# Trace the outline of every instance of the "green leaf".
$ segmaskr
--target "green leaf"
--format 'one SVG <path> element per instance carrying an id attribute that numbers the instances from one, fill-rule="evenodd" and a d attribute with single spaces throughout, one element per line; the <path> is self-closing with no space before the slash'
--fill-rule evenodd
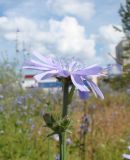
<path id="1" fill-rule="evenodd" d="M 68 105 L 71 103 L 73 95 L 75 90 L 75 86 L 73 84 L 69 93 L 68 100 Z"/>

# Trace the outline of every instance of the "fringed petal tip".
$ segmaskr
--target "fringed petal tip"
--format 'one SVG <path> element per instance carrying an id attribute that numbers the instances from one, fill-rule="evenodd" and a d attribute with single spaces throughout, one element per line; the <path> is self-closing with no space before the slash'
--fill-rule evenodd
<path id="1" fill-rule="evenodd" d="M 87 68 L 76 71 L 75 73 L 82 76 L 91 76 L 95 75 L 95 76 L 99 74 L 103 71 L 103 68 L 101 66 L 95 65 L 94 65 L 87 67 Z"/>
<path id="2" fill-rule="evenodd" d="M 91 80 L 88 80 L 84 81 L 84 84 L 88 86 L 86 87 L 90 87 L 88 88 L 93 92 L 95 96 L 100 98 L 103 99 L 104 99 L 104 96 L 102 92 L 96 84 Z"/>

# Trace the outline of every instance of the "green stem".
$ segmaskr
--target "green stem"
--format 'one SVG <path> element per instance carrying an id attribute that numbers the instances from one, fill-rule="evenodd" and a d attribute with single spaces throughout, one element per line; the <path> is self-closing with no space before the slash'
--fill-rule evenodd
<path id="1" fill-rule="evenodd" d="M 48 138 L 48 160 L 52 159 L 50 157 L 51 154 L 50 151 L 50 138 Z"/>
<path id="2" fill-rule="evenodd" d="M 67 116 L 68 112 L 68 107 L 69 95 L 68 97 L 69 93 L 69 83 L 67 79 L 64 80 L 63 89 L 63 101 L 62 114 L 62 118 L 65 118 Z M 67 157 L 65 156 L 67 155 L 66 152 L 66 132 L 65 131 L 59 134 L 60 146 L 60 160 L 66 160 Z"/>
<path id="3" fill-rule="evenodd" d="M 67 79 L 64 80 L 63 89 L 63 103 L 62 114 L 62 118 L 66 117 L 68 112 L 68 107 L 69 95 L 68 97 L 69 93 L 69 81 L 68 83 Z"/>
<path id="4" fill-rule="evenodd" d="M 60 139 L 59 137 L 60 141 L 60 160 L 66 160 L 66 133 L 64 132 L 59 135 Z"/>

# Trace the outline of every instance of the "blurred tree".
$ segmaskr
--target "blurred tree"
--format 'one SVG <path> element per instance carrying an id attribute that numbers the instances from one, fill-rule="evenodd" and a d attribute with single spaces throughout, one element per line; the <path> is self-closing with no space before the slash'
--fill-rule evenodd
<path id="1" fill-rule="evenodd" d="M 119 11 L 119 14 L 121 18 L 122 23 L 122 27 L 125 34 L 125 38 L 118 44 L 118 49 L 119 47 L 118 54 L 119 54 L 117 59 L 115 59 L 117 63 L 123 65 L 123 71 L 122 75 L 115 76 L 104 79 L 104 82 L 108 83 L 112 89 L 117 90 L 115 91 L 124 89 L 129 88 L 130 84 L 130 0 L 125 0 L 124 4 L 121 4 Z M 114 26 L 114 27 L 117 31 L 122 32 L 119 28 Z M 122 61 L 119 61 L 120 60 Z"/>
<path id="2" fill-rule="evenodd" d="M 127 60 L 127 64 L 124 65 L 124 71 L 126 72 L 130 72 L 130 0 L 126 0 L 124 6 L 122 3 L 119 10 L 120 17 L 121 15 L 122 26 L 126 37 L 126 41 L 125 46 L 123 49 L 125 53 L 122 58 Z"/>
<path id="3" fill-rule="evenodd" d="M 130 38 L 130 0 L 126 0 L 125 5 L 122 5 L 122 3 L 119 10 L 119 14 L 120 14 L 123 27 L 124 32 L 125 32 L 127 37 Z"/>

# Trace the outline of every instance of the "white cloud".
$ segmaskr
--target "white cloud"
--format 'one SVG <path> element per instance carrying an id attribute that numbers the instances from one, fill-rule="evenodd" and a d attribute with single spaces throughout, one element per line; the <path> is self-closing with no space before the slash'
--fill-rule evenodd
<path id="1" fill-rule="evenodd" d="M 33 20 L 27 18 L 21 17 L 17 17 L 13 18 L 9 17 L 0 17 L 0 35 L 5 39 L 11 42 L 15 43 L 16 37 L 16 31 L 18 27 L 20 30 L 18 39 L 20 44 L 19 46 L 21 50 L 22 49 L 22 45 L 23 43 L 30 52 L 34 51 L 34 50 L 44 54 L 48 54 L 50 55 L 54 54 L 60 56 L 65 56 L 65 55 L 69 56 L 82 57 L 82 59 L 86 59 L 87 62 L 91 60 L 92 58 L 92 61 L 97 61 L 102 63 L 106 63 L 106 59 L 107 60 L 111 61 L 112 60 L 108 54 L 106 53 L 110 52 L 114 57 L 115 55 L 115 47 L 120 40 L 121 40 L 124 35 L 124 34 L 115 30 L 111 24 L 102 26 L 99 28 L 99 32 L 98 36 L 91 35 L 89 36 L 86 35 L 86 31 L 84 26 L 80 25 L 76 18 L 67 16 L 60 20 L 51 19 L 46 23 L 46 27 L 41 22 L 39 23 Z M 97 58 L 96 51 L 97 40 L 96 42 L 97 39 L 103 47 L 102 46 L 102 50 L 98 51 L 101 52 L 102 56 L 98 56 Z M 31 45 L 31 50 L 30 48 Z"/>
<path id="2" fill-rule="evenodd" d="M 56 43 L 57 47 L 59 51 L 59 52 L 63 53 L 74 54 L 81 54 L 82 56 L 86 55 L 86 57 L 93 57 L 95 54 L 95 42 L 93 38 L 87 38 L 85 35 L 85 29 L 83 26 L 79 25 L 76 19 L 71 17 L 65 17 L 62 21 L 50 20 L 49 25 L 50 23 L 50 32 L 53 38 L 54 43 Z"/>
<path id="3" fill-rule="evenodd" d="M 94 4 L 90 1 L 88 0 L 84 1 L 80 0 L 58 0 L 52 1 L 54 0 L 48 0 L 48 6 L 52 11 L 53 9 L 54 13 L 61 16 L 62 15 L 67 15 L 76 16 L 82 19 L 86 20 L 90 19 L 93 15 L 95 10 L 94 8 Z"/>
<path id="4" fill-rule="evenodd" d="M 39 0 L 39 2 L 36 1 L 38 0 L 30 0 L 26 1 L 24 0 L 21 2 L 17 2 L 13 5 L 10 4 L 10 7 L 6 10 L 4 11 L 4 15 L 12 17 L 22 16 L 34 19 L 40 19 L 40 20 L 44 18 L 47 19 L 54 17 L 61 17 L 63 18 L 65 16 L 73 16 L 82 20 L 85 22 L 87 21 L 94 15 L 95 11 L 94 3 L 92 1 L 88 0 Z"/>
<path id="5" fill-rule="evenodd" d="M 30 32 L 30 28 L 31 30 L 35 30 L 37 26 L 36 25 L 32 20 L 22 17 L 11 18 L 7 17 L 0 17 L 0 29 L 3 29 L 7 31 L 13 31 L 17 29 L 18 28 L 20 28 L 21 31 L 26 31 Z M 31 25 L 31 29 L 30 27 Z"/>
<path id="6" fill-rule="evenodd" d="M 15 43 L 17 36 L 18 42 L 18 47 L 19 45 L 21 51 L 23 43 L 29 50 L 31 45 L 31 50 L 34 50 L 49 53 L 49 52 L 44 44 L 44 43 L 46 36 L 46 32 L 42 31 L 40 25 L 34 21 L 33 20 L 22 17 L 17 17 L 13 18 L 9 17 L 0 17 L 0 32 L 1 38 L 5 39 L 7 41 L 13 42 Z M 19 30 L 19 32 L 17 34 L 16 32 L 18 28 Z"/>
<path id="7" fill-rule="evenodd" d="M 109 24 L 110 25 L 105 25 L 100 27 L 99 30 L 100 34 L 105 41 L 109 43 L 117 44 L 121 39 L 124 35 L 123 32 L 120 32 L 114 29 L 113 25 Z M 115 25 L 119 28 L 120 28 L 122 27 Z"/>
<path id="8" fill-rule="evenodd" d="M 44 54 L 51 54 L 53 53 L 59 55 L 64 55 L 89 58 L 94 58 L 96 53 L 95 48 L 95 38 L 92 36 L 88 37 L 86 35 L 84 26 L 81 26 L 76 19 L 77 18 L 71 17 L 66 17 L 64 18 L 60 21 L 52 19 L 49 20 L 46 29 L 41 28 L 40 24 L 35 22 L 35 21 L 22 17 L 13 18 L 9 17 L 1 17 L 0 20 L 0 26 L 1 34 L 3 38 L 9 41 L 13 41 L 16 40 L 16 31 L 18 27 L 20 31 L 18 34 L 18 39 L 19 43 L 23 44 L 23 41 L 26 46 L 30 46 L 31 44 L 31 50 L 35 50 L 36 51 L 41 52 Z"/>
<path id="9" fill-rule="evenodd" d="M 89 59 L 101 61 L 106 63 L 107 56 L 103 53 L 111 52 L 114 56 L 115 52 L 115 48 L 116 44 L 120 41 L 122 32 L 120 33 L 114 30 L 111 24 L 109 25 L 103 25 L 109 23 L 119 23 L 117 16 L 119 16 L 117 13 L 117 8 L 119 8 L 116 2 L 110 1 L 112 2 L 100 2 L 100 0 L 95 1 L 87 0 L 39 0 L 39 2 L 36 0 L 21 1 L 19 0 L 16 1 L 0 0 L 0 4 L 1 4 L 3 8 L 1 14 L 6 17 L 0 17 L 0 42 L 1 40 L 0 48 L 9 48 L 10 51 L 10 45 L 15 46 L 16 34 L 17 27 L 20 29 L 19 38 L 19 42 L 22 48 L 23 40 L 26 47 L 30 49 L 31 45 L 31 50 L 35 50 L 44 54 L 52 54 L 52 53 L 61 55 L 65 54 L 69 55 L 73 55 Z M 97 33 L 96 37 L 91 35 L 92 32 Z M 90 36 L 86 35 L 86 28 L 88 29 L 87 32 Z M 96 10 L 96 16 L 92 18 L 95 12 Z M 109 11 L 111 8 L 111 12 Z M 86 26 L 82 26 L 86 24 Z"/>
<path id="10" fill-rule="evenodd" d="M 121 41 L 124 36 L 124 33 L 122 32 L 120 32 L 114 29 L 112 24 L 108 24 L 110 25 L 105 25 L 100 27 L 99 30 L 99 39 L 102 44 L 103 48 L 102 51 L 104 51 L 104 56 L 103 54 L 104 59 L 111 61 L 112 61 L 112 57 L 111 59 L 110 56 L 106 53 L 111 53 L 111 56 L 112 54 L 115 58 L 115 48 L 117 44 Z M 119 26 L 116 25 L 117 27 L 121 29 L 121 26 L 117 25 Z"/>

